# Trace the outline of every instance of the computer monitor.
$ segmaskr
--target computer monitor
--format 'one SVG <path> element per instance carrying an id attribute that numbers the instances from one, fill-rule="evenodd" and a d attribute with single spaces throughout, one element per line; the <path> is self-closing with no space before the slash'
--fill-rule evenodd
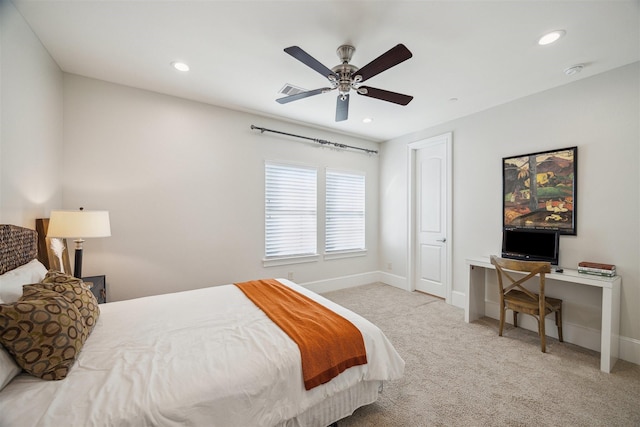
<path id="1" fill-rule="evenodd" d="M 559 233 L 555 231 L 526 229 L 504 229 L 502 243 L 502 257 L 507 258 L 530 261 L 544 261 L 549 262 L 553 265 L 558 265 L 559 255 Z"/>

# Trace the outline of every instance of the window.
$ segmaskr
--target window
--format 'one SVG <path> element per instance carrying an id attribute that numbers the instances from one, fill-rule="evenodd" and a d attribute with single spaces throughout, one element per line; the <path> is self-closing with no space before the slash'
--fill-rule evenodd
<path id="1" fill-rule="evenodd" d="M 356 251 L 365 250 L 365 176 L 361 174 L 326 170 L 326 215 L 325 252 Z"/>
<path id="2" fill-rule="evenodd" d="M 313 168 L 272 163 L 266 163 L 265 168 L 265 254 L 266 258 L 296 257 L 317 254 L 317 170 Z"/>

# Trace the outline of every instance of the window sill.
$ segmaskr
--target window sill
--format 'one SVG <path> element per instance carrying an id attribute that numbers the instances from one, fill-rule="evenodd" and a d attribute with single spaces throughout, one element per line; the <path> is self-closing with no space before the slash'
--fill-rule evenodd
<path id="1" fill-rule="evenodd" d="M 263 266 L 266 267 L 278 266 L 303 263 L 316 262 L 319 258 L 319 254 L 312 254 L 314 255 L 294 256 L 289 257 L 267 258 L 263 259 Z"/>
<path id="2" fill-rule="evenodd" d="M 324 254 L 324 260 L 330 260 L 348 258 L 367 256 L 367 252 L 366 248 L 361 250 L 339 251 L 327 253 Z"/>

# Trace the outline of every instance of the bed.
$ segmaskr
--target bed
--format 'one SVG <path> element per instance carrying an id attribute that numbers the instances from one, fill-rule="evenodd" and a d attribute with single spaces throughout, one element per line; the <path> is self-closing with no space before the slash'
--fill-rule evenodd
<path id="1" fill-rule="evenodd" d="M 47 381 L 22 372 L 11 378 L 0 392 L 0 426 L 8 426 L 248 426 L 327 426 L 351 414 L 359 407 L 376 401 L 384 381 L 401 378 L 405 363 L 379 328 L 360 316 L 288 280 L 278 279 L 279 283 L 327 307 L 356 326 L 365 342 L 367 363 L 348 368 L 330 381 L 306 390 L 302 376 L 300 351 L 295 343 L 236 286 L 232 284 L 131 300 L 101 304 L 96 322 L 64 380 Z M 30 263 L 36 256 L 37 239 L 33 230 L 3 224 L 0 228 L 0 273 L 0 292 L 5 284 L 1 279 Z M 6 349 L 0 349 L 0 369 L 7 371 Z"/>

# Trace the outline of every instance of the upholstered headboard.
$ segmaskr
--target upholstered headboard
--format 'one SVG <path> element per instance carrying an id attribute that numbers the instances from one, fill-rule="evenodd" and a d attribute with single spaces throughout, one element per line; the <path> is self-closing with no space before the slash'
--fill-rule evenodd
<path id="1" fill-rule="evenodd" d="M 38 244 L 37 231 L 13 225 L 0 224 L 0 274 L 1 274 L 27 263 L 37 257 L 37 250 Z"/>

